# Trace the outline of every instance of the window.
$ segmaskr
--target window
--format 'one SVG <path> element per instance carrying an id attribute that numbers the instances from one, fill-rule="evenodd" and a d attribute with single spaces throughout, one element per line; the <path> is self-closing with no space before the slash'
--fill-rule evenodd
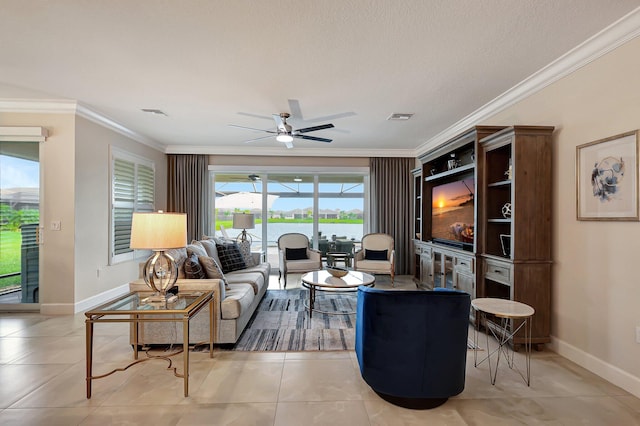
<path id="1" fill-rule="evenodd" d="M 298 232 L 307 235 L 312 243 L 322 250 L 324 240 L 343 240 L 354 243 L 344 245 L 345 252 L 363 237 L 367 228 L 366 208 L 368 196 L 368 169 L 357 168 L 331 168 L 313 173 L 303 170 L 295 171 L 269 170 L 250 174 L 238 172 L 230 167 L 218 166 L 220 170 L 212 169 L 212 180 L 215 191 L 213 202 L 215 225 L 213 232 L 227 232 L 233 239 L 240 230 L 229 231 L 232 226 L 232 213 L 237 212 L 245 212 L 255 214 L 255 227 L 248 231 L 252 238 L 252 247 L 265 252 L 272 264 L 277 264 L 276 242 L 279 236 L 288 232 Z"/>
<path id="2" fill-rule="evenodd" d="M 133 250 L 129 248 L 131 229 L 132 216 L 134 212 L 151 212 L 155 210 L 154 206 L 155 172 L 154 163 L 148 160 L 118 151 L 114 150 L 112 154 L 111 175 L 111 193 L 112 199 L 111 222 L 111 264 L 127 260 L 132 260 L 134 256 Z"/>

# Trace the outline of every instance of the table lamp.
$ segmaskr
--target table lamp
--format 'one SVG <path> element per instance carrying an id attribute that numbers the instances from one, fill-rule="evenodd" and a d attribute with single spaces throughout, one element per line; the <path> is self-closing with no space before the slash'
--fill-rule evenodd
<path id="1" fill-rule="evenodd" d="M 145 263 L 143 273 L 144 282 L 156 293 L 148 300 L 156 302 L 166 302 L 166 292 L 173 287 L 178 277 L 178 267 L 172 257 L 164 252 L 169 249 L 186 247 L 187 239 L 187 219 L 185 213 L 166 213 L 159 211 L 151 213 L 133 213 L 130 244 L 130 248 L 152 250 L 153 254 Z"/>
<path id="2" fill-rule="evenodd" d="M 242 232 L 238 235 L 237 239 L 241 242 L 246 242 L 248 241 L 250 245 L 252 241 L 250 234 L 246 233 L 246 229 L 255 229 L 254 219 L 254 215 L 250 213 L 233 213 L 233 223 L 232 227 L 235 229 L 242 229 Z"/>

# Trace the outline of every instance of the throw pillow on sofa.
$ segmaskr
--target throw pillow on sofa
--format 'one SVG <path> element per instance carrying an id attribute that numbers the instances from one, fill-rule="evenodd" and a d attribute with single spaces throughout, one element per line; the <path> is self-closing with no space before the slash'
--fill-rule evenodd
<path id="1" fill-rule="evenodd" d="M 215 241 L 208 239 L 204 239 L 199 241 L 200 245 L 202 245 L 205 249 L 208 257 L 214 258 L 214 259 L 218 258 L 218 255 Z"/>
<path id="2" fill-rule="evenodd" d="M 286 248 L 285 252 L 285 256 L 286 260 L 301 260 L 308 259 L 307 252 L 307 248 L 303 247 L 304 248 Z"/>
<path id="3" fill-rule="evenodd" d="M 364 258 L 367 260 L 387 260 L 388 258 L 388 250 L 373 250 L 365 249 L 365 254 Z"/>
<path id="4" fill-rule="evenodd" d="M 251 250 L 251 243 L 248 241 L 241 241 L 238 245 L 239 248 L 242 256 L 247 268 L 251 267 L 256 266 L 256 264 L 252 255 Z"/>
<path id="5" fill-rule="evenodd" d="M 180 248 L 176 249 L 171 249 L 166 251 L 165 254 L 171 256 L 178 267 L 178 278 L 182 279 L 187 277 L 186 276 L 184 268 L 184 264 L 187 258 L 187 253 L 186 248 Z"/>
<path id="6" fill-rule="evenodd" d="M 204 247 L 197 241 L 192 241 L 192 243 L 188 245 L 187 246 L 186 248 L 188 257 L 191 257 L 194 253 L 198 256 L 208 256 L 208 255 Z"/>
<path id="7" fill-rule="evenodd" d="M 212 279 L 219 279 L 223 280 L 225 284 L 225 288 L 228 290 L 230 289 L 224 275 L 222 269 L 218 263 L 214 258 L 206 256 L 199 256 L 198 259 L 204 270 L 207 278 Z"/>
<path id="8" fill-rule="evenodd" d="M 197 254 L 193 253 L 190 257 L 186 259 L 184 264 L 185 274 L 187 279 L 204 279 L 206 276 L 205 272 L 200 263 Z"/>
<path id="9" fill-rule="evenodd" d="M 234 271 L 247 268 L 239 248 L 235 242 L 230 242 L 232 243 L 216 244 L 216 247 L 220 261 L 220 265 L 224 273 L 228 273 Z"/>

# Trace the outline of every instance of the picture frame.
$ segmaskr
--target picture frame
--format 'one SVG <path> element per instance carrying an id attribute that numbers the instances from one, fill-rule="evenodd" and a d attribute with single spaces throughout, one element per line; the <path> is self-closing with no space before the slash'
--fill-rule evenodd
<path id="1" fill-rule="evenodd" d="M 577 219 L 585 221 L 640 221 L 638 199 L 638 140 L 639 130 L 635 130 L 576 146 L 576 180 L 577 202 Z"/>

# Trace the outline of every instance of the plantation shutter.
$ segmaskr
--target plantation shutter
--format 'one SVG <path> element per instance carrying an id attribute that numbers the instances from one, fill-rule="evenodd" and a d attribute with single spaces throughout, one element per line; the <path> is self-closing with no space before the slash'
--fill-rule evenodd
<path id="1" fill-rule="evenodd" d="M 155 176 L 153 164 L 149 165 L 138 162 L 134 159 L 114 157 L 113 164 L 112 180 L 113 184 L 112 189 L 113 204 L 112 213 L 112 229 L 113 233 L 112 244 L 112 262 L 131 259 L 133 251 L 129 246 L 130 241 L 132 217 L 134 212 L 154 212 L 154 182 Z"/>

